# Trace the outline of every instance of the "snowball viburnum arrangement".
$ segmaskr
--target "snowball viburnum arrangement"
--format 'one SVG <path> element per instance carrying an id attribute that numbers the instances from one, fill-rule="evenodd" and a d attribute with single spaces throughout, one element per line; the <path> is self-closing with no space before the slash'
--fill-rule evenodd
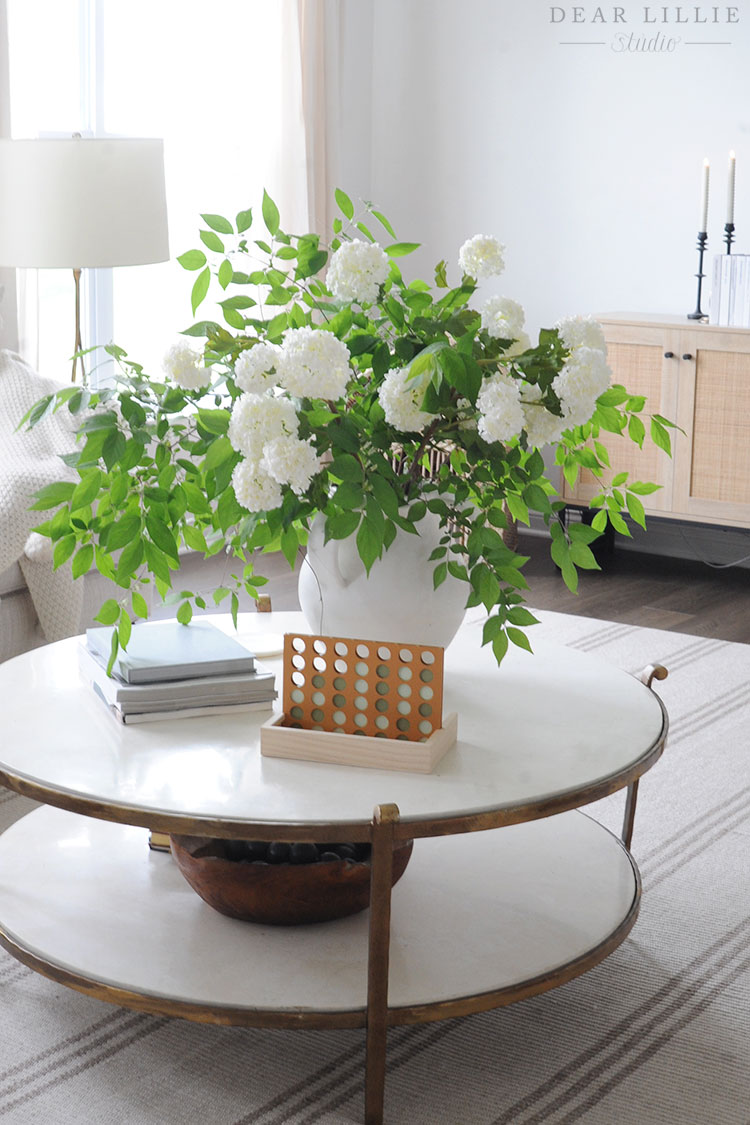
<path id="1" fill-rule="evenodd" d="M 203 214 L 202 247 L 177 259 L 197 275 L 192 290 L 193 316 L 214 286 L 219 320 L 205 319 L 188 328 L 165 355 L 163 372 L 150 376 L 118 346 L 106 347 L 119 366 L 115 385 L 95 392 L 74 386 L 40 401 L 27 417 L 31 425 L 62 404 L 80 416 L 80 450 L 66 459 L 80 478 L 47 486 L 34 507 L 56 512 L 37 529 L 54 541 L 55 566 L 71 559 L 74 575 L 95 567 L 123 588 L 123 597 L 107 601 L 98 620 L 118 626 L 114 637 L 127 644 L 133 618 L 147 614 L 141 586 L 152 581 L 164 597 L 173 589 L 182 545 L 209 555 L 228 549 L 240 562 L 231 584 L 214 591 L 216 603 L 228 596 L 236 618 L 239 588 L 257 595 L 256 552 L 280 548 L 293 565 L 315 514 L 325 515 L 327 538 L 355 537 L 358 553 L 369 571 L 400 531 L 416 534 L 427 510 L 437 514 L 445 533 L 433 556 L 436 587 L 450 574 L 467 582 L 467 604 L 485 604 L 488 615 L 483 637 L 501 661 L 509 642 L 529 647 L 523 628 L 535 621 L 523 604 L 523 559 L 507 546 L 502 535 L 513 519 L 528 523 L 532 510 L 550 527 L 552 555 L 570 589 L 576 589 L 578 568 L 597 567 L 589 544 L 608 524 L 628 535 L 623 513 L 644 524 L 642 497 L 657 486 L 612 473 L 602 431 L 643 443 L 645 401 L 611 382 L 601 327 L 589 318 L 569 318 L 530 341 L 521 305 L 504 295 L 479 298 L 478 283 L 502 274 L 505 248 L 492 236 L 475 235 L 457 253 L 457 284 L 449 283 L 447 262 L 437 264 L 433 283 L 405 279 L 398 262 L 418 245 L 398 241 L 386 216 L 367 203 L 358 215 L 348 195 L 335 192 L 340 213 L 327 246 L 317 234 L 294 236 L 283 231 L 276 205 L 263 193 L 264 232 L 253 238 L 253 212 L 241 211 L 233 222 L 216 214 Z M 555 461 L 571 484 L 582 467 L 608 482 L 591 504 L 600 509 L 590 525 L 560 522 L 561 503 L 539 449 L 554 444 Z M 652 414 L 650 432 L 655 443 L 669 452 L 668 420 Z M 203 598 L 181 590 L 176 616 L 186 623 Z"/>

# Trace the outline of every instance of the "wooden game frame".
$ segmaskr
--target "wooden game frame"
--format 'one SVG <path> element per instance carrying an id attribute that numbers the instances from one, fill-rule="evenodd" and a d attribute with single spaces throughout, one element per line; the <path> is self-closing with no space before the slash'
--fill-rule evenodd
<path id="1" fill-rule="evenodd" d="M 457 716 L 453 713 L 443 722 L 443 647 L 345 637 L 289 633 L 284 638 L 283 687 L 283 714 L 270 719 L 261 729 L 261 751 L 263 755 L 381 768 L 430 772 L 457 740 Z"/>

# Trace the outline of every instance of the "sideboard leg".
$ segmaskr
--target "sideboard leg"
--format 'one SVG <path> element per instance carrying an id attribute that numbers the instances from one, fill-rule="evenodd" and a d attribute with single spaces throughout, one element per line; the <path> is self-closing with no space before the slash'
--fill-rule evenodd
<path id="1" fill-rule="evenodd" d="M 624 816 L 622 834 L 622 840 L 625 846 L 630 850 L 633 832 L 639 783 L 636 779 L 627 789 L 627 793 Z"/>
<path id="2" fill-rule="evenodd" d="M 368 962 L 365 1103 L 365 1125 L 379 1125 L 383 1122 L 388 1014 L 388 982 L 394 827 L 400 815 L 397 805 L 387 804 L 376 806 L 373 821 Z"/>

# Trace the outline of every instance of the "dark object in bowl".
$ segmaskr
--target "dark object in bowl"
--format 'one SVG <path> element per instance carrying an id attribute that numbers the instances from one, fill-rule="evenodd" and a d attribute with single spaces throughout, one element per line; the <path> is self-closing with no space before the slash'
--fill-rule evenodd
<path id="1" fill-rule="evenodd" d="M 184 877 L 201 898 L 220 913 L 239 919 L 263 924 L 290 925 L 328 921 L 362 911 L 369 906 L 371 864 L 369 859 L 331 858 L 333 850 L 346 845 L 326 845 L 318 851 L 327 858 L 309 862 L 274 862 L 251 858 L 255 844 L 248 844 L 245 859 L 234 841 L 192 836 L 171 836 L 171 851 Z M 411 856 L 413 840 L 395 845 L 393 856 L 393 885 L 401 877 Z M 368 850 L 357 844 L 361 854 Z"/>

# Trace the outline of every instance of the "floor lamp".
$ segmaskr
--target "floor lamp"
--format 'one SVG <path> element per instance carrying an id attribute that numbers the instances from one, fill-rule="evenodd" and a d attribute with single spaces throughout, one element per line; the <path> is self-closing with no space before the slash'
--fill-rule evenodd
<path id="1" fill-rule="evenodd" d="M 75 338 L 72 378 L 75 382 L 78 354 L 82 347 L 80 320 L 80 278 L 82 269 L 149 264 L 169 259 L 162 141 L 154 139 L 97 139 L 74 136 L 68 139 L 0 140 L 0 265 L 22 268 L 72 268 L 75 287 Z"/>

